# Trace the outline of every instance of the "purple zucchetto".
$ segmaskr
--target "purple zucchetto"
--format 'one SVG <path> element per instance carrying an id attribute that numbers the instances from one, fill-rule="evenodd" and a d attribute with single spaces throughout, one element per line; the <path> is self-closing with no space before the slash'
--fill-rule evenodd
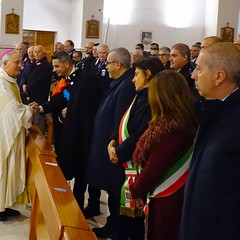
<path id="1" fill-rule="evenodd" d="M 0 55 L 0 60 L 2 60 L 3 56 L 9 53 L 10 52 L 15 51 L 12 49 L 7 49 L 3 51 Z"/>

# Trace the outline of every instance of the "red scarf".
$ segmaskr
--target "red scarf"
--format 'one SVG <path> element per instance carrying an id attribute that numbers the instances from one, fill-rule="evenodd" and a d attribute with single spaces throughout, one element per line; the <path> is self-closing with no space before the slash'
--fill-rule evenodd
<path id="1" fill-rule="evenodd" d="M 151 150 L 153 146 L 159 142 L 163 136 L 170 132 L 178 127 L 178 123 L 175 119 L 163 118 L 165 119 L 161 119 L 158 123 L 156 123 L 149 125 L 148 129 L 146 130 L 145 131 L 138 142 L 136 146 L 136 148 L 133 154 L 133 161 L 135 164 L 139 164 L 142 166 L 144 166 L 148 159 Z"/>

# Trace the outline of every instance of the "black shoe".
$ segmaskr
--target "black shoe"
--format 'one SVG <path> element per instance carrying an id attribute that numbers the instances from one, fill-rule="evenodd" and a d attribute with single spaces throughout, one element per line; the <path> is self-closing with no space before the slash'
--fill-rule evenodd
<path id="1" fill-rule="evenodd" d="M 21 213 L 17 210 L 12 209 L 8 208 L 6 208 L 4 213 L 6 214 L 4 215 L 11 217 L 15 217 L 20 216 Z"/>
<path id="2" fill-rule="evenodd" d="M 86 219 L 91 218 L 95 216 L 99 216 L 101 213 L 99 208 L 96 208 L 86 207 L 83 212 L 84 215 Z"/>
<path id="3" fill-rule="evenodd" d="M 6 214 L 5 211 L 4 212 L 0 212 L 0 221 L 6 221 L 8 219 Z"/>
<path id="4" fill-rule="evenodd" d="M 109 237 L 109 233 L 107 231 L 105 227 L 101 227 L 103 228 L 93 228 L 92 230 L 95 234 L 97 237 L 104 238 L 108 238 Z"/>

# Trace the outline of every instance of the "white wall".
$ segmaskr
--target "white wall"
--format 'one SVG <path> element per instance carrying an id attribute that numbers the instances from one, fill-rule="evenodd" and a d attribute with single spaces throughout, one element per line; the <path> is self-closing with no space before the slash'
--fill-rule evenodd
<path id="1" fill-rule="evenodd" d="M 205 36 L 217 35 L 217 26 L 218 18 L 219 0 L 210 0 L 206 1 L 205 19 Z"/>
<path id="2" fill-rule="evenodd" d="M 5 48 L 11 47 L 15 47 L 15 45 L 22 41 L 22 29 L 23 9 L 23 0 L 18 0 L 16 3 L 16 0 L 4 0 L 6 1 L 1 1 L 1 13 L 0 32 L 0 44 L 2 48 L 7 47 Z M 14 10 L 14 14 L 20 15 L 19 16 L 19 34 L 6 34 L 5 31 L 5 18 L 6 14 L 8 14 L 12 13 L 12 7 Z"/>
<path id="3" fill-rule="evenodd" d="M 56 41 L 64 41 L 70 37 L 71 31 L 71 17 L 70 13 L 71 3 L 69 0 L 24 0 L 24 8 L 23 25 L 23 29 L 35 30 L 44 31 L 52 31 L 56 32 Z"/>
<path id="4" fill-rule="evenodd" d="M 83 0 L 71 0 L 70 10 L 69 23 L 69 34 L 65 39 L 70 39 L 75 43 L 75 47 L 80 49 L 81 43 L 83 24 L 82 20 L 83 8 Z M 64 42 L 64 40 L 62 40 L 60 41 Z"/>
<path id="5" fill-rule="evenodd" d="M 115 24 L 116 20 L 112 21 L 113 16 L 110 16 L 110 26 L 107 41 L 112 47 L 123 46 L 123 45 L 132 50 L 136 43 L 140 42 L 140 32 L 145 30 L 153 32 L 153 41 L 158 43 L 162 46 L 171 46 L 178 42 L 183 42 L 190 45 L 198 41 L 201 41 L 204 35 L 205 13 L 205 1 L 201 0 L 187 0 L 183 1 L 175 0 L 170 0 L 166 1 L 162 0 L 150 0 L 146 1 L 132 0 L 126 0 L 126 5 L 134 8 L 133 11 L 129 13 L 131 17 L 127 23 L 121 26 L 121 22 Z M 123 23 L 126 17 L 124 15 L 127 7 L 126 6 L 121 9 L 121 5 L 123 1 L 111 0 L 107 0 L 120 11 L 121 11 Z M 109 16 L 104 15 L 105 25 L 106 21 Z M 181 5 L 177 4 L 181 1 Z"/>
<path id="6" fill-rule="evenodd" d="M 83 18 L 82 17 L 83 22 L 82 31 L 81 45 L 82 47 L 85 46 L 86 42 L 90 41 L 97 42 L 102 42 L 102 30 L 103 12 L 103 4 L 104 0 L 84 0 Z M 92 19 L 92 15 L 94 16 L 94 20 L 100 21 L 99 22 L 100 26 L 99 27 L 100 32 L 99 37 L 94 39 L 88 38 L 86 40 L 86 21 L 90 20 Z"/>
<path id="7" fill-rule="evenodd" d="M 162 46 L 165 45 L 171 47 L 174 43 L 183 42 L 189 45 L 201 40 L 208 35 L 216 35 L 220 28 L 218 24 L 229 22 L 236 27 L 238 23 L 234 16 L 236 11 L 239 11 L 239 0 L 162 0 L 70 0 L 24 0 L 24 5 L 23 28 L 27 29 L 53 31 L 57 32 L 56 41 L 64 41 L 71 38 L 74 41 L 77 48 L 83 47 L 86 42 L 92 40 L 96 42 L 103 42 L 105 39 L 111 48 L 123 46 L 132 51 L 136 43 L 140 42 L 140 32 L 147 30 L 153 32 L 153 41 L 158 43 Z M 86 24 L 86 20 L 90 20 L 93 13 L 95 19 L 100 21 L 100 39 L 85 39 Z M 218 13 L 218 2 L 225 2 L 225 7 L 221 8 L 220 17 Z M 104 2 L 103 12 L 98 10 L 102 8 Z M 109 30 L 107 23 L 110 18 Z M 231 8 L 235 8 L 234 13 Z M 228 5 L 233 6 L 229 9 Z M 221 15 L 224 16 L 222 20 Z"/>

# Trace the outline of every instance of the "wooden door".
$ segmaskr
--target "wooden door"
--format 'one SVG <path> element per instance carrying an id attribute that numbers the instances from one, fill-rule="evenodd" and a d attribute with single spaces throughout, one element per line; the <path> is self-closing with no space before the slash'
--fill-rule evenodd
<path id="1" fill-rule="evenodd" d="M 27 41 L 32 46 L 40 45 L 44 46 L 46 53 L 46 55 L 49 61 L 51 60 L 51 56 L 54 50 L 54 36 L 55 32 L 45 31 L 26 30 L 23 30 L 23 41 Z"/>
<path id="2" fill-rule="evenodd" d="M 37 31 L 37 40 L 36 38 L 37 45 L 41 45 L 44 46 L 48 60 L 50 61 L 51 60 L 51 56 L 54 50 L 54 32 L 41 31 Z"/>

